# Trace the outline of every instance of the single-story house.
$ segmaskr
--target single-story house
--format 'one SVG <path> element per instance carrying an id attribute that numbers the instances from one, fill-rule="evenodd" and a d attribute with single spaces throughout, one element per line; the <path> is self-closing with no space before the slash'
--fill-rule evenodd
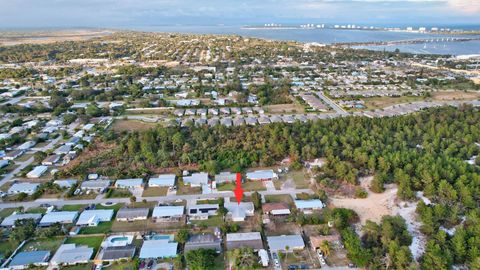
<path id="1" fill-rule="evenodd" d="M 268 236 L 267 239 L 268 245 L 271 252 L 285 251 L 290 252 L 294 250 L 302 250 L 306 247 L 305 246 L 303 239 L 301 235 L 284 235 L 280 236 Z M 288 251 L 287 249 L 288 246 Z"/>
<path id="2" fill-rule="evenodd" d="M 210 216 L 216 215 L 219 208 L 219 204 L 200 204 L 196 205 L 193 205 L 188 207 L 188 215 L 191 220 L 206 220 Z"/>
<path id="3" fill-rule="evenodd" d="M 259 250 L 264 248 L 262 238 L 260 232 L 250 232 L 248 233 L 228 233 L 226 236 L 226 244 L 227 250 L 231 250 L 243 247 L 249 247 L 255 250 Z"/>
<path id="4" fill-rule="evenodd" d="M 102 192 L 106 190 L 110 185 L 110 180 L 89 180 L 82 182 L 81 187 L 82 190 L 93 190 L 98 192 Z"/>
<path id="5" fill-rule="evenodd" d="M 168 258 L 173 258 L 177 256 L 178 243 L 174 242 L 170 242 L 167 238 L 167 240 L 148 240 L 144 241 L 140 251 L 139 259 L 145 259 Z"/>
<path id="6" fill-rule="evenodd" d="M 43 227 L 52 225 L 56 223 L 66 224 L 70 224 L 74 223 L 75 219 L 77 218 L 78 214 L 76 211 L 56 211 L 54 212 L 50 212 L 46 213 L 40 221 L 39 226 Z"/>
<path id="7" fill-rule="evenodd" d="M 262 206 L 262 210 L 264 214 L 270 214 L 274 216 L 283 215 L 289 215 L 290 213 L 290 209 L 288 204 L 283 202 L 278 202 L 280 203 L 264 203 Z"/>
<path id="8" fill-rule="evenodd" d="M 76 136 L 72 137 L 66 142 L 65 141 L 65 145 L 69 145 L 73 146 L 77 144 L 80 140 L 80 138 L 78 137 L 74 137 Z"/>
<path id="9" fill-rule="evenodd" d="M 35 147 L 36 142 L 34 141 L 27 141 L 25 142 L 19 146 L 18 145 L 17 149 L 22 150 L 27 150 L 33 147 L 34 145 Z"/>
<path id="10" fill-rule="evenodd" d="M 254 214 L 254 206 L 252 202 L 240 202 L 240 205 L 236 202 L 232 203 L 233 202 L 226 202 L 225 201 L 224 206 L 228 211 L 227 215 L 231 220 L 236 222 L 245 221 L 245 218 L 249 216 L 253 216 Z"/>
<path id="11" fill-rule="evenodd" d="M 23 269 L 27 268 L 31 265 L 42 266 L 48 265 L 48 260 L 50 256 L 50 251 L 46 250 L 41 250 L 37 251 L 25 251 L 17 253 L 13 258 L 9 264 L 9 267 L 13 269 Z"/>
<path id="12" fill-rule="evenodd" d="M 8 194 L 14 194 L 25 193 L 30 195 L 34 193 L 38 188 L 41 185 L 38 183 L 33 183 L 22 182 L 18 183 L 14 183 L 8 190 Z"/>
<path id="13" fill-rule="evenodd" d="M 163 222 L 178 221 L 183 217 L 184 213 L 184 206 L 159 206 L 155 207 L 152 214 L 152 218 L 154 222 Z"/>
<path id="14" fill-rule="evenodd" d="M 71 151 L 72 146 L 70 145 L 63 145 L 54 150 L 54 153 L 58 155 L 62 155 L 67 154 Z"/>
<path id="15" fill-rule="evenodd" d="M 148 182 L 148 186 L 151 187 L 173 187 L 175 184 L 176 175 L 174 174 L 166 174 L 164 175 L 160 175 L 156 178 L 150 178 Z"/>
<path id="16" fill-rule="evenodd" d="M 105 248 L 101 250 L 98 257 L 97 258 L 98 260 L 107 261 L 127 260 L 133 258 L 136 249 L 135 245 L 129 244 L 131 245 L 121 246 L 110 246 Z"/>
<path id="17" fill-rule="evenodd" d="M 42 161 L 42 165 L 49 166 L 51 166 L 57 163 L 60 159 L 60 155 L 54 154 L 52 155 L 51 155 L 47 157 Z"/>
<path id="18" fill-rule="evenodd" d="M 106 222 L 111 221 L 112 218 L 114 213 L 114 210 L 110 209 L 97 209 L 93 210 L 86 210 L 81 213 L 77 221 L 76 225 L 79 226 L 96 226 L 101 222 Z"/>
<path id="19" fill-rule="evenodd" d="M 29 178 L 40 178 L 48 169 L 48 167 L 43 165 L 38 165 L 40 166 L 37 166 L 26 175 L 28 179 Z"/>
<path id="20" fill-rule="evenodd" d="M 195 234 L 197 235 L 192 235 L 190 236 L 185 244 L 185 252 L 192 250 L 201 249 L 213 249 L 217 252 L 221 252 L 221 247 L 222 239 L 212 234 Z"/>
<path id="21" fill-rule="evenodd" d="M 224 183 L 235 182 L 236 180 L 236 175 L 235 173 L 227 172 L 222 172 L 216 175 L 215 176 L 215 182 L 218 184 Z"/>
<path id="22" fill-rule="evenodd" d="M 75 244 L 62 244 L 58 249 L 54 256 L 52 257 L 51 262 L 54 265 L 71 265 L 88 263 L 93 254 L 94 250 L 93 248 L 86 246 L 78 246 Z"/>
<path id="23" fill-rule="evenodd" d="M 55 179 L 54 184 L 56 184 L 61 188 L 70 188 L 76 184 L 77 182 L 77 180 L 71 179 L 66 179 L 64 180 L 56 180 Z"/>
<path id="24" fill-rule="evenodd" d="M 246 173 L 246 177 L 248 180 L 261 181 L 271 180 L 278 179 L 278 175 L 272 170 L 256 170 L 258 171 L 250 172 Z"/>
<path id="25" fill-rule="evenodd" d="M 185 184 L 189 184 L 192 186 L 196 186 L 196 187 L 208 184 L 208 173 L 203 173 L 193 173 L 191 176 L 187 176 L 183 177 L 183 181 Z"/>
<path id="26" fill-rule="evenodd" d="M 145 220 L 148 218 L 149 210 L 148 208 L 127 208 L 125 207 L 120 209 L 117 213 L 116 218 L 117 221 L 126 221 L 131 222 L 129 221 Z"/>
<path id="27" fill-rule="evenodd" d="M 8 160 L 2 160 L 4 159 L 0 160 L 0 169 L 6 167 L 10 164 L 10 161 Z"/>
<path id="28" fill-rule="evenodd" d="M 120 188 L 130 189 L 133 188 L 142 188 L 143 183 L 143 179 L 141 178 L 135 178 L 133 179 L 120 179 L 115 182 L 115 187 Z"/>
<path id="29" fill-rule="evenodd" d="M 312 213 L 312 211 L 317 210 L 323 209 L 325 206 L 321 200 L 317 199 L 312 199 L 314 200 L 295 200 L 294 202 L 297 209 L 300 210 L 306 214 Z"/>
<path id="30" fill-rule="evenodd" d="M 25 151 L 23 150 L 14 150 L 12 151 L 11 151 L 7 153 L 6 154 L 3 158 L 5 160 L 13 160 L 19 157 L 24 154 Z"/>
<path id="31" fill-rule="evenodd" d="M 37 224 L 40 219 L 41 219 L 42 215 L 43 214 L 35 213 L 13 213 L 13 214 L 5 218 L 2 222 L 0 226 L 5 227 L 14 227 L 15 225 L 15 221 L 20 220 L 33 219 Z"/>

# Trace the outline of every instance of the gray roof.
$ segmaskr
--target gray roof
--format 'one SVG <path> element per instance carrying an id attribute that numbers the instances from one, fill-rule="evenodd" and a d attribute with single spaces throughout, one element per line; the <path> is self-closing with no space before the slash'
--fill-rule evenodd
<path id="1" fill-rule="evenodd" d="M 48 251 L 31 251 L 21 252 L 16 255 L 12 260 L 9 265 L 10 267 L 15 266 L 28 266 L 29 264 L 42 263 L 48 261 L 48 259 L 50 255 L 50 251 L 46 250 Z"/>
<path id="2" fill-rule="evenodd" d="M 149 209 L 147 208 L 121 208 L 118 212 L 116 218 L 119 219 L 131 219 L 139 217 L 148 217 Z"/>
<path id="3" fill-rule="evenodd" d="M 38 183 L 27 183 L 23 182 L 25 183 L 16 183 L 14 184 L 8 189 L 8 193 L 22 193 L 33 194 L 37 189 L 40 184 Z"/>
<path id="4" fill-rule="evenodd" d="M 154 208 L 152 215 L 152 217 L 175 217 L 182 216 L 184 213 L 184 206 L 158 206 Z"/>
<path id="5" fill-rule="evenodd" d="M 135 245 L 128 245 L 126 246 L 114 246 L 105 248 L 100 254 L 100 258 L 98 259 L 105 260 L 116 260 L 124 258 L 131 258 L 134 256 L 135 252 Z"/>
<path id="6" fill-rule="evenodd" d="M 86 189 L 103 189 L 107 188 L 110 184 L 110 180 L 90 180 L 82 182 L 81 187 L 81 188 Z"/>
<path id="7" fill-rule="evenodd" d="M 165 258 L 176 257 L 177 253 L 178 243 L 174 242 L 171 242 L 163 240 L 148 240 L 143 243 L 139 256 L 141 259 L 152 258 Z"/>
<path id="8" fill-rule="evenodd" d="M 122 187 L 137 187 L 142 185 L 143 183 L 143 179 L 141 178 L 136 178 L 132 179 L 121 179 L 117 180 L 115 184 L 116 186 L 121 188 Z"/>
<path id="9" fill-rule="evenodd" d="M 229 242 L 236 241 L 240 241 L 257 240 L 262 239 L 261 236 L 260 232 L 249 232 L 247 233 L 227 233 L 226 237 L 226 241 Z"/>
<path id="10" fill-rule="evenodd" d="M 282 251 L 286 250 L 286 246 L 288 246 L 290 251 L 291 250 L 298 249 L 303 249 L 305 246 L 303 239 L 301 235 L 284 235 L 280 236 L 268 236 L 267 239 L 268 244 L 270 249 L 270 251 L 274 252 L 278 251 Z"/>
<path id="11" fill-rule="evenodd" d="M 52 212 L 46 213 L 43 217 L 40 222 L 40 225 L 48 225 L 59 222 L 60 223 L 73 223 L 78 214 L 76 211 L 59 211 L 55 212 Z"/>
<path id="12" fill-rule="evenodd" d="M 70 264 L 79 263 L 83 262 L 87 262 L 92 257 L 93 253 L 93 248 L 85 246 L 76 246 L 76 244 L 62 244 L 57 251 L 53 257 L 51 261 L 54 264 L 63 264 L 61 263 Z"/>
<path id="13" fill-rule="evenodd" d="M 7 227 L 14 226 L 16 220 L 33 219 L 37 222 L 41 219 L 42 215 L 43 214 L 30 214 L 16 213 L 7 217 L 2 221 L 1 226 Z"/>

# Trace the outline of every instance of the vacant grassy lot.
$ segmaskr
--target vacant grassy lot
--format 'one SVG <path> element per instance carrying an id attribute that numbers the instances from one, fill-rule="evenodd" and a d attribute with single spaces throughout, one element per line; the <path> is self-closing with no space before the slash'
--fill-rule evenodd
<path id="1" fill-rule="evenodd" d="M 270 105 L 264 106 L 265 112 L 268 113 L 274 114 L 293 113 L 303 113 L 304 111 L 304 107 L 299 104 L 295 103 L 290 103 L 292 104 L 280 104 Z"/>
<path id="2" fill-rule="evenodd" d="M 480 92 L 466 91 L 440 91 L 436 92 L 432 92 L 431 95 L 434 100 L 472 100 L 480 98 Z"/>
<path id="3" fill-rule="evenodd" d="M 126 132 L 134 131 L 144 131 L 155 127 L 158 125 L 155 123 L 150 123 L 144 122 L 137 120 L 115 120 L 111 127 L 113 131 L 118 132 L 128 131 Z"/>
<path id="4" fill-rule="evenodd" d="M 91 270 L 93 266 L 93 263 L 91 262 L 86 264 L 82 264 L 71 266 L 66 266 L 62 267 L 62 270 Z"/>
<path id="5" fill-rule="evenodd" d="M 46 208 L 39 207 L 35 207 L 33 208 L 29 208 L 24 211 L 26 213 L 38 213 L 45 214 L 46 212 Z"/>
<path id="6" fill-rule="evenodd" d="M 266 190 L 266 188 L 262 182 L 260 181 L 248 181 L 242 184 L 243 191 L 259 191 Z M 220 191 L 233 191 L 236 187 L 237 186 L 233 183 L 227 183 L 219 185 L 218 184 L 217 189 Z"/>
<path id="7" fill-rule="evenodd" d="M 90 236 L 86 237 L 80 236 L 76 236 L 78 237 L 74 237 L 66 238 L 68 239 L 64 243 L 69 244 L 73 243 L 79 245 L 85 245 L 89 247 L 94 248 L 94 253 L 95 255 L 103 240 L 104 236 Z"/>
<path id="8" fill-rule="evenodd" d="M 179 222 L 170 222 L 156 223 L 149 219 L 149 220 L 129 222 L 122 222 L 114 221 L 111 230 L 113 232 L 126 232 L 139 231 L 144 232 L 151 231 L 172 230 L 177 229 L 185 225 L 185 220 L 183 219 Z"/>
<path id="9" fill-rule="evenodd" d="M 293 184 L 294 182 L 296 188 L 301 189 L 308 188 L 309 186 L 309 180 L 304 170 L 299 170 L 297 171 L 290 171 L 281 177 L 282 178 L 281 180 L 289 181 L 293 181 Z"/>
<path id="10" fill-rule="evenodd" d="M 288 205 L 293 205 L 293 200 L 291 196 L 287 194 L 282 194 L 280 195 L 266 195 L 265 198 L 266 202 L 272 203 L 276 203 L 283 202 L 290 204 Z"/>
<path id="11" fill-rule="evenodd" d="M 142 196 L 145 197 L 153 197 L 162 196 L 166 196 L 168 189 L 167 187 L 149 187 L 145 189 L 144 190 Z"/>
<path id="12" fill-rule="evenodd" d="M 0 242 L 0 254 L 4 256 L 4 257 L 8 257 L 18 246 L 20 243 L 15 241 L 11 241 L 7 239 L 2 239 Z"/>
<path id="13" fill-rule="evenodd" d="M 115 203 L 117 204 L 107 205 L 97 204 L 95 207 L 95 209 L 113 209 L 115 213 L 120 209 L 125 206 L 124 205 L 123 203 Z"/>
<path id="14" fill-rule="evenodd" d="M 38 238 L 30 241 L 23 246 L 22 251 L 47 250 L 49 250 L 53 252 L 61 245 L 64 239 L 64 237 L 55 237 L 53 238 Z"/>
<path id="15" fill-rule="evenodd" d="M 81 228 L 80 233 L 81 234 L 105 234 L 110 232 L 112 225 L 113 222 L 111 221 L 107 222 L 100 222 L 98 226 L 90 227 L 85 227 Z"/>
<path id="16" fill-rule="evenodd" d="M 425 97 L 421 96 L 402 96 L 400 97 L 380 97 L 362 98 L 364 99 L 366 108 L 371 110 L 374 109 L 379 109 L 383 108 L 397 104 L 403 103 L 407 103 L 417 101 L 421 101 L 426 99 Z"/>
<path id="17" fill-rule="evenodd" d="M 196 194 L 201 194 L 201 187 L 192 187 L 183 183 L 183 181 L 179 181 L 178 186 L 177 195 L 181 195 Z"/>

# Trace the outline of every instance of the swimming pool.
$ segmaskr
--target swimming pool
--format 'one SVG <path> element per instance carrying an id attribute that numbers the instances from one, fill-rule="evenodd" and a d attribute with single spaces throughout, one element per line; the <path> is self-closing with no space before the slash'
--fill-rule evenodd
<path id="1" fill-rule="evenodd" d="M 129 238 L 127 237 L 113 237 L 115 238 L 111 238 L 110 241 L 111 243 L 124 242 L 129 240 Z"/>
<path id="2" fill-rule="evenodd" d="M 174 236 L 170 235 L 152 235 L 150 238 L 150 240 L 172 240 L 172 237 Z"/>

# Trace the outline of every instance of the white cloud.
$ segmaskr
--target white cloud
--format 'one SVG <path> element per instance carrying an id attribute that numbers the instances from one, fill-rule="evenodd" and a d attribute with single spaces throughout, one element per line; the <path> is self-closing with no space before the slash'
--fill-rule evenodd
<path id="1" fill-rule="evenodd" d="M 452 8 L 456 10 L 464 13 L 473 14 L 478 14 L 480 17 L 480 0 L 448 0 L 448 5 Z"/>

